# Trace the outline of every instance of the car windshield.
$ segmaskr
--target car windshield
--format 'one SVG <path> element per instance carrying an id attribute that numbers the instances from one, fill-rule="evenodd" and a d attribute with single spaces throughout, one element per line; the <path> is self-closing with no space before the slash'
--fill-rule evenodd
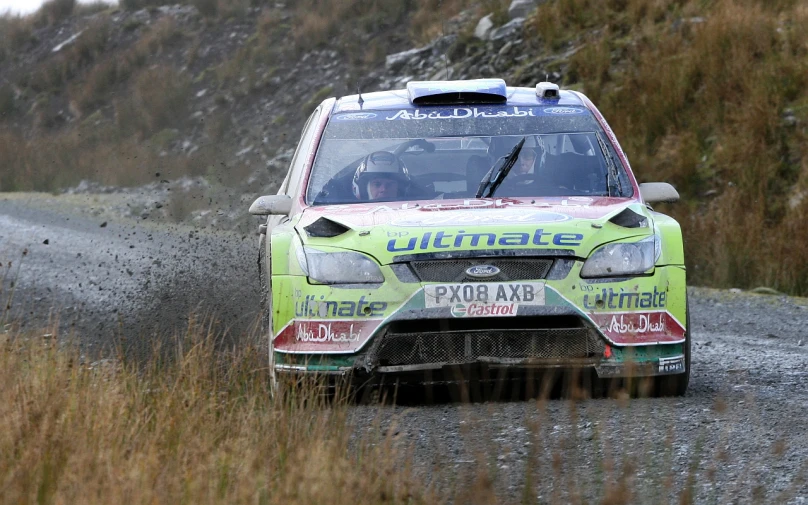
<path id="1" fill-rule="evenodd" d="M 462 198 L 474 198 L 484 178 L 501 168 L 503 157 L 507 156 L 518 142 L 526 139 L 517 160 L 496 191 L 496 197 L 586 196 L 632 196 L 633 190 L 624 167 L 609 142 L 599 142 L 602 130 L 590 111 L 582 107 L 546 107 L 491 106 L 485 107 L 443 107 L 399 110 L 351 112 L 335 114 L 326 127 L 312 169 L 305 200 L 312 205 L 344 204 L 370 200 L 385 201 Z"/>

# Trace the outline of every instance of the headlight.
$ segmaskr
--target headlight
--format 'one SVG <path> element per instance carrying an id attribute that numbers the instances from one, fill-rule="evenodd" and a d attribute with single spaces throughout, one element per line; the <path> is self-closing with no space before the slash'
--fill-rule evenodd
<path id="1" fill-rule="evenodd" d="M 367 256 L 354 252 L 325 252 L 310 248 L 304 247 L 308 276 L 311 280 L 326 284 L 380 283 L 384 281 L 384 277 L 377 263 Z"/>
<path id="2" fill-rule="evenodd" d="M 605 245 L 596 250 L 583 265 L 580 275 L 585 278 L 596 277 L 607 277 L 642 274 L 653 268 L 661 250 L 661 245 L 658 235 L 654 235 L 645 239 L 632 243 L 614 243 Z"/>

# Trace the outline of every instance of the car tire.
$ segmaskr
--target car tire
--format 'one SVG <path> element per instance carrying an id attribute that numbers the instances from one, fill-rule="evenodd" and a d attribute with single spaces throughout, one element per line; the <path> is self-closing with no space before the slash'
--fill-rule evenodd
<path id="1" fill-rule="evenodd" d="M 266 257 L 266 253 L 265 236 L 262 236 L 259 242 L 259 258 L 258 262 L 260 289 L 261 338 L 266 338 L 268 343 L 268 363 L 270 392 L 274 397 L 278 392 L 278 380 L 275 365 L 274 347 L 273 343 L 274 337 L 273 333 L 272 308 L 271 273 L 267 264 Z"/>
<path id="2" fill-rule="evenodd" d="M 684 373 L 656 377 L 656 391 L 659 396 L 684 396 L 688 388 L 690 376 L 691 364 L 691 347 L 692 345 L 689 303 L 686 296 L 686 320 L 685 339 L 683 347 L 685 362 L 685 369 Z"/>

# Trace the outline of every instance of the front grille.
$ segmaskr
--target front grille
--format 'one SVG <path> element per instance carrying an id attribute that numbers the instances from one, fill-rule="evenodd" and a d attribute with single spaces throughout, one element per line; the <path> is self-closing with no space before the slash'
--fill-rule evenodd
<path id="1" fill-rule="evenodd" d="M 386 333 L 373 353 L 379 366 L 410 365 L 433 363 L 455 364 L 483 361 L 487 358 L 498 360 L 521 360 L 558 362 L 571 359 L 600 358 L 604 351 L 604 343 L 594 330 L 587 328 L 563 328 L 555 329 L 464 330 L 419 333 Z"/>
<path id="2" fill-rule="evenodd" d="M 553 264 L 553 259 L 543 258 L 455 258 L 457 259 L 413 261 L 410 265 L 421 282 L 457 282 L 502 281 L 521 280 L 544 279 Z M 493 277 L 483 278 L 470 277 L 466 273 L 466 269 L 479 265 L 491 265 L 500 269 L 500 273 Z"/>

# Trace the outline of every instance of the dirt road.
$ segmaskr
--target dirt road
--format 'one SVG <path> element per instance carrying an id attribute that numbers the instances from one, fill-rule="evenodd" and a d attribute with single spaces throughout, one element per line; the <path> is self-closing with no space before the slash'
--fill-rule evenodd
<path id="1" fill-rule="evenodd" d="M 808 503 L 808 303 L 805 299 L 691 288 L 690 299 L 694 329 L 693 374 L 689 392 L 684 398 L 537 402 L 527 401 L 401 406 L 397 407 L 353 406 L 352 417 L 357 434 L 380 429 L 394 433 L 396 441 L 411 450 L 413 464 L 438 486 L 477 502 L 488 492 L 478 488 L 481 472 L 486 473 L 499 500 L 565 503 L 579 496 L 585 502 L 599 500 L 612 483 L 617 493 L 622 478 L 634 492 L 633 503 L 668 503 L 689 488 L 696 503 Z M 181 327 L 189 312 L 215 313 L 220 325 L 240 336 L 256 319 L 255 237 L 123 221 L 66 209 L 42 196 L 29 197 L 0 197 L 0 262 L 19 261 L 22 249 L 28 249 L 19 274 L 13 310 L 31 325 L 52 311 L 74 327 L 88 349 L 107 346 L 123 335 L 133 349 L 148 350 L 152 336 Z"/>

